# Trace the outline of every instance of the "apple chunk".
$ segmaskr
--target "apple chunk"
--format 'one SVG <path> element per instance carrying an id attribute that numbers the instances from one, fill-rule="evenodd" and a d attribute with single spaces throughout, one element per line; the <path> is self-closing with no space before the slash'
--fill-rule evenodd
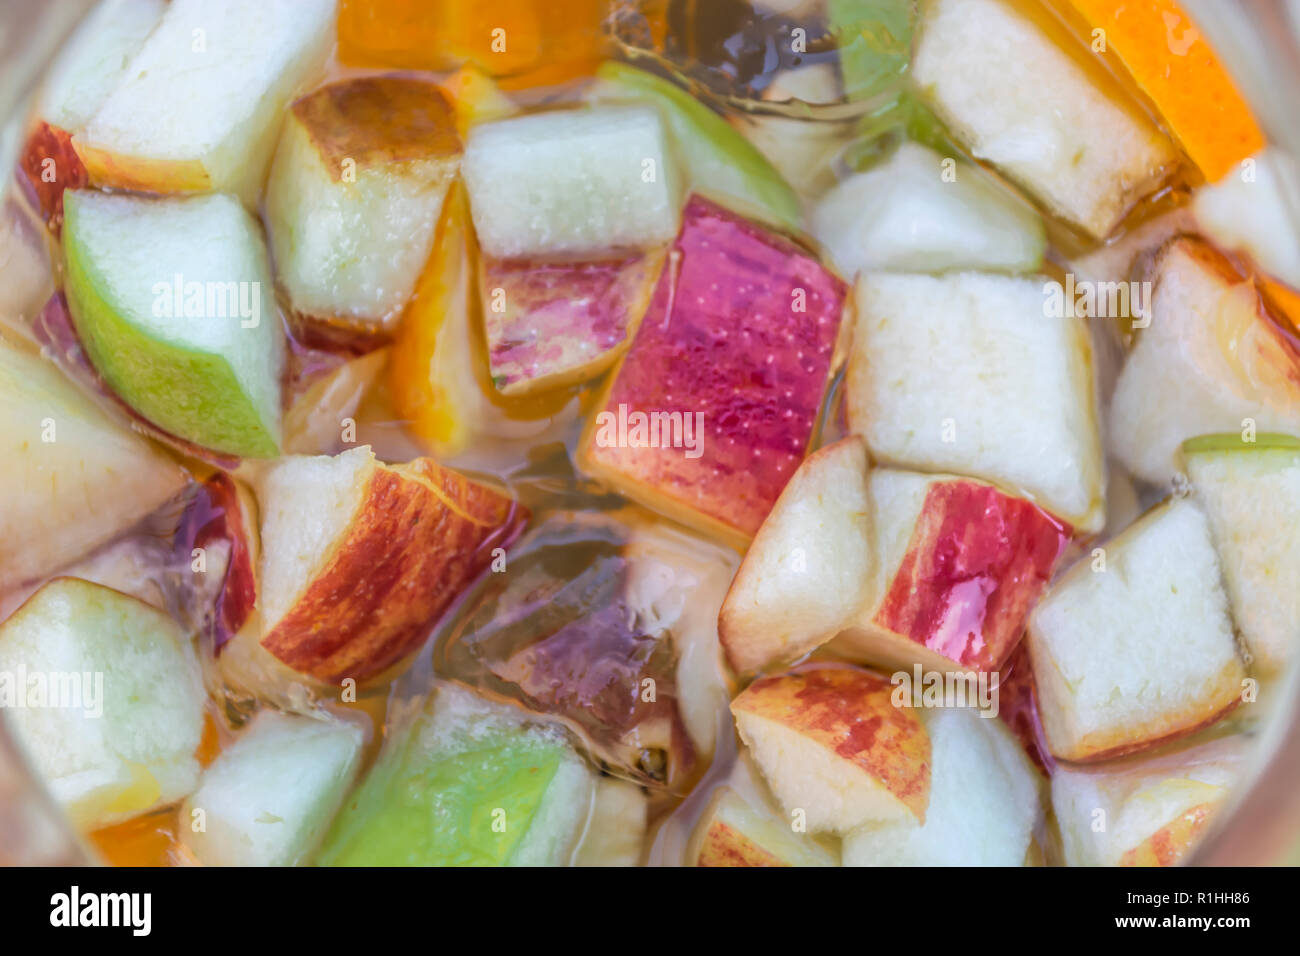
<path id="1" fill-rule="evenodd" d="M 756 809 L 736 791 L 729 787 L 723 787 L 702 817 L 692 856 L 694 865 L 700 867 L 757 867 L 802 866 L 823 867 L 836 865 L 835 857 L 808 836 L 795 831 L 789 823 L 768 812 L 768 808 Z"/>
<path id="2" fill-rule="evenodd" d="M 186 801 L 180 814 L 182 843 L 200 864 L 211 866 L 292 866 L 305 861 L 326 832 L 358 770 L 364 734 L 356 725 L 262 710 L 203 773 L 197 790 Z M 192 826 L 201 811 L 203 829 Z"/>
<path id="3" fill-rule="evenodd" d="M 528 721 L 511 707 L 487 702 L 461 687 L 445 685 L 404 733 L 388 741 L 386 748 L 336 821 L 317 862 L 323 865 L 356 866 L 428 865 L 451 866 L 555 866 L 571 862 L 592 814 L 597 778 L 554 728 Z"/>
<path id="4" fill-rule="evenodd" d="M 579 447 L 579 466 L 625 495 L 741 548 L 759 527 L 806 452 L 828 389 L 846 290 L 843 283 L 800 247 L 700 197 L 691 197 L 682 226 L 645 317 Z"/>
<path id="5" fill-rule="evenodd" d="M 78 190 L 66 192 L 63 243 L 67 267 L 66 293 L 75 328 L 95 368 L 114 392 L 146 420 L 181 438 L 215 452 L 250 457 L 273 457 L 280 442 L 280 376 L 284 346 L 263 243 L 257 225 L 234 198 L 220 194 L 189 198 L 153 199 Z"/>
<path id="6" fill-rule="evenodd" d="M 1022 866 L 1043 815 L 1039 776 L 1011 732 L 997 719 L 988 719 L 967 708 L 922 709 L 920 716 L 930 738 L 932 755 L 930 798 L 924 822 L 909 820 L 870 823 L 845 836 L 843 853 L 845 866 Z"/>
<path id="7" fill-rule="evenodd" d="M 160 193 L 222 191 L 236 192 L 251 206 L 258 196 L 285 107 L 296 89 L 323 65 L 333 39 L 334 0 L 231 0 L 217 5 L 201 0 L 172 0 L 157 27 L 152 31 L 111 92 L 72 141 L 96 186 Z"/>
<path id="8" fill-rule="evenodd" d="M 352 79 L 327 85 L 294 102 L 289 112 L 271 168 L 265 203 L 270 245 L 278 278 L 293 309 L 304 316 L 376 330 L 390 328 L 411 295 L 433 245 L 435 227 L 447 190 L 460 165 L 461 146 L 452 111 L 438 85 L 409 77 L 379 76 Z"/>
<path id="9" fill-rule="evenodd" d="M 729 590 L 719 617 L 719 635 L 733 668 L 740 673 L 755 673 L 773 664 L 792 661 L 835 636 L 867 598 L 873 564 L 866 450 L 861 438 L 853 436 L 817 451 L 803 462 L 788 483 L 756 535 Z"/>
<path id="10" fill-rule="evenodd" d="M 480 289 L 491 379 L 498 391 L 506 397 L 582 383 L 604 372 L 626 348 L 648 306 L 664 258 L 659 250 L 612 259 L 566 262 L 550 262 L 522 259 L 504 260 L 480 256 Z"/>
<path id="11" fill-rule="evenodd" d="M 464 175 L 479 241 L 485 253 L 496 258 L 584 258 L 650 247 L 671 241 L 679 223 L 679 176 L 660 116 L 645 106 L 607 106 L 544 112 L 478 125 L 470 131 L 465 149 Z"/>
<path id="12" fill-rule="evenodd" d="M 350 678 L 360 683 L 398 663 L 423 642 L 431 626 L 492 559 L 493 549 L 509 547 L 527 519 L 527 512 L 510 497 L 423 458 L 394 467 L 377 462 L 367 445 L 331 457 L 292 457 L 281 460 L 260 476 L 256 489 L 261 515 L 261 566 L 258 614 L 222 653 L 223 668 L 240 684 L 255 690 L 284 676 L 280 666 L 328 685 Z"/>
<path id="13" fill-rule="evenodd" d="M 1300 440 L 1288 435 L 1258 434 L 1253 442 L 1243 442 L 1240 433 L 1196 437 L 1183 445 L 1183 455 L 1196 499 L 1209 519 L 1235 621 L 1257 671 L 1268 676 L 1281 671 L 1296 652 L 1300 639 L 1300 537 L 1294 532 L 1300 525 Z"/>
<path id="14" fill-rule="evenodd" d="M 647 829 L 648 799 L 644 790 L 635 784 L 612 777 L 601 777 L 597 782 L 590 821 L 577 855 L 574 865 L 586 867 L 629 867 L 638 865 L 641 859 Z"/>
<path id="15" fill-rule="evenodd" d="M 45 585 L 0 627 L 0 701 L 5 718 L 48 787 L 82 832 L 115 823 L 183 798 L 194 788 L 200 772 L 195 754 L 202 735 L 205 697 L 197 659 L 187 639 L 171 619 L 144 603 L 113 590 L 73 578 L 56 578 Z"/>
<path id="16" fill-rule="evenodd" d="M 1201 187 L 1194 196 L 1192 208 L 1199 230 L 1222 248 L 1246 252 L 1261 267 L 1296 289 L 1300 289 L 1300 238 L 1288 216 L 1287 191 L 1300 185 L 1300 169 L 1292 158 L 1278 148 L 1267 148 L 1251 158 L 1251 176 L 1247 177 L 1244 163 L 1217 182 Z"/>
<path id="17" fill-rule="evenodd" d="M 870 478 L 871 523 L 874 529 L 874 574 L 864 582 L 865 597 L 850 626 L 834 643 L 840 653 L 868 664 L 907 669 L 919 663 L 926 670 L 998 671 L 1019 641 L 1030 610 L 1044 590 L 1069 539 L 1069 529 L 1029 501 L 1009 495 L 988 484 L 971 479 L 879 469 Z"/>
<path id="18" fill-rule="evenodd" d="M 1187 439 L 1212 432 L 1243 431 L 1249 418 L 1257 430 L 1300 434 L 1300 350 L 1263 305 L 1256 285 L 1240 276 L 1226 258 L 1203 240 L 1179 237 L 1160 250 L 1153 266 L 1150 327 L 1142 329 L 1117 381 L 1110 410 L 1108 437 L 1115 456 L 1138 476 L 1153 483 L 1167 483 L 1177 470 L 1179 445 Z"/>
<path id="19" fill-rule="evenodd" d="M 1134 202 L 1156 189 L 1178 160 L 1173 146 L 1136 107 L 1125 104 L 1122 93 L 1102 69 L 1090 64 L 1087 70 L 1038 25 L 1001 0 L 935 0 L 924 5 L 918 44 L 911 64 L 914 77 L 940 118 L 977 158 L 990 162 L 1028 190 L 1054 212 L 1100 238 L 1109 234 Z M 997 36 L 998 42 L 971 43 L 973 36 Z"/>
<path id="20" fill-rule="evenodd" d="M 55 59 L 41 89 L 36 107 L 37 122 L 23 149 L 20 165 L 37 199 L 41 213 L 50 226 L 57 229 L 62 220 L 62 194 L 65 188 L 79 188 L 87 185 L 89 175 L 72 145 L 71 137 L 81 129 L 119 81 L 128 64 L 163 15 L 166 7 L 164 0 L 103 0 L 86 16 Z"/>
<path id="21" fill-rule="evenodd" d="M 857 323 L 846 379 L 846 409 L 849 429 L 864 436 L 874 459 L 892 466 L 965 474 L 996 482 L 1033 498 L 1037 504 L 1083 532 L 1098 531 L 1105 520 L 1101 439 L 1096 419 L 1091 352 L 1086 325 L 1080 319 L 1050 313 L 1040 280 L 963 272 L 942 277 L 876 274 L 860 275 L 856 289 Z"/>
<path id="22" fill-rule="evenodd" d="M 879 675 L 846 666 L 818 666 L 757 680 L 731 703 L 737 729 L 785 811 L 804 810 L 809 830 L 844 834 L 872 820 L 925 820 L 930 797 L 931 743 L 914 709 L 894 706 L 892 685 Z"/>
<path id="23" fill-rule="evenodd" d="M 853 276 L 862 271 L 940 272 L 958 269 L 987 269 L 995 271 L 1024 272 L 1040 269 L 1046 244 L 1043 220 L 1034 210 L 979 169 L 965 164 L 955 168 L 955 180 L 944 176 L 946 158 L 917 143 L 904 142 L 887 161 L 849 177 L 825 194 L 812 212 L 812 231 L 829 250 L 842 275 Z"/>
<path id="24" fill-rule="evenodd" d="M 1044 731 L 1053 756 L 1067 760 L 1094 760 L 1139 749 L 1212 723 L 1239 703 L 1246 671 L 1238 654 L 1208 520 L 1192 501 L 1178 499 L 1154 509 L 1105 547 L 1102 557 L 1079 562 L 1054 586 L 1030 618 L 1028 638 Z"/>
<path id="25" fill-rule="evenodd" d="M 188 479 L 182 469 L 142 438 L 120 427 L 49 364 L 37 357 L 0 345 L 0 432 L 4 437 L 0 490 L 5 502 L 0 515 L 0 534 L 15 545 L 0 551 L 0 592 L 62 567 L 130 527 L 181 491 Z"/>
<path id="26" fill-rule="evenodd" d="M 1135 756 L 1090 767 L 1059 767 L 1052 777 L 1051 796 L 1067 866 L 1167 866 L 1176 864 L 1186 855 L 1244 772 L 1249 739 L 1231 735 L 1193 746 L 1185 746 L 1156 757 Z"/>

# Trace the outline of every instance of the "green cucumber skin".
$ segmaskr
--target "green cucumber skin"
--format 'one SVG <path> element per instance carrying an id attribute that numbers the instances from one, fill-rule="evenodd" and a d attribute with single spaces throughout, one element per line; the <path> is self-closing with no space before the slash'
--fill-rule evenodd
<path id="1" fill-rule="evenodd" d="M 151 338 L 120 317 L 98 291 L 108 285 L 88 261 L 76 240 L 78 211 L 74 192 L 65 196 L 65 221 L 62 242 L 66 266 L 65 292 L 73 324 L 91 362 L 117 396 L 154 425 L 212 451 L 251 458 L 275 458 L 280 452 L 278 436 L 244 395 L 227 361 L 222 357 Z"/>

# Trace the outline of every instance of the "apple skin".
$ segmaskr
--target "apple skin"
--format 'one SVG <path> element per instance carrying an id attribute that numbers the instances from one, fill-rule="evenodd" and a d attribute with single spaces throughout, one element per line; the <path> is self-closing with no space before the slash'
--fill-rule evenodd
<path id="1" fill-rule="evenodd" d="M 527 510 L 507 496 L 423 457 L 397 469 L 379 465 L 373 470 L 359 514 L 328 563 L 299 596 L 292 608 L 261 637 L 261 646 L 293 670 L 332 685 L 350 677 L 360 682 L 379 674 L 405 657 L 425 639 L 431 626 L 479 573 L 490 565 L 493 548 L 508 548 L 529 520 Z"/>
<path id="2" fill-rule="evenodd" d="M 579 465 L 633 499 L 743 549 L 806 454 L 826 394 L 840 332 L 846 285 L 801 248 L 708 200 L 694 195 L 687 204 L 681 229 L 632 346 L 621 361 L 600 407 L 616 419 L 620 410 L 704 416 L 701 456 L 687 459 L 684 448 L 611 447 L 601 443 L 600 415 L 594 416 L 580 444 Z M 792 312 L 801 299 L 806 312 Z"/>
<path id="3" fill-rule="evenodd" d="M 1045 775 L 1050 776 L 1057 763 L 1047 744 L 1038 709 L 1037 694 L 1028 646 L 1022 643 L 1016 649 L 1003 667 L 998 687 L 999 709 L 998 715 L 1016 735 L 1031 760 Z"/>
<path id="4" fill-rule="evenodd" d="M 790 865 L 771 852 L 752 841 L 742 832 L 722 821 L 713 820 L 705 834 L 696 862 L 698 867 L 782 867 Z"/>
<path id="5" fill-rule="evenodd" d="M 216 542 L 226 542 L 229 551 L 214 607 L 205 615 L 206 633 L 213 654 L 217 656 L 248 620 L 256 605 L 258 589 L 257 570 L 260 550 L 256 527 L 256 506 L 249 491 L 227 473 L 218 471 L 203 481 L 181 518 L 173 543 L 177 566 L 184 567 L 191 564 L 194 549 L 208 549 Z"/>
<path id="6" fill-rule="evenodd" d="M 924 823 L 930 790 L 930 737 L 911 708 L 893 706 L 893 686 L 882 676 L 854 667 L 818 665 L 755 681 L 732 702 L 732 714 L 751 714 L 795 730 L 837 757 L 847 761 L 878 782 L 918 821 Z M 774 782 L 775 791 L 782 788 Z"/>
<path id="7" fill-rule="evenodd" d="M 1119 866 L 1127 867 L 1152 866 L 1164 867 L 1177 864 L 1208 825 L 1215 808 L 1209 804 L 1200 804 L 1186 811 L 1160 829 L 1140 845 L 1125 852 L 1121 857 Z"/>
<path id="8" fill-rule="evenodd" d="M 63 223 L 63 193 L 65 189 L 83 188 L 89 184 L 89 174 L 73 147 L 71 137 L 67 131 L 39 120 L 35 128 L 27 140 L 20 159 L 20 167 L 31 196 L 50 230 L 57 236 Z M 47 160 L 52 161 L 54 180 L 45 182 L 43 165 Z"/>
<path id="9" fill-rule="evenodd" d="M 1003 663 L 1019 639 L 1032 602 L 1042 593 L 1070 536 L 1070 530 L 1027 501 L 1009 496 L 988 485 L 967 481 L 947 481 L 931 484 L 906 552 L 872 621 L 881 628 L 906 637 L 964 668 L 984 671 L 995 670 Z"/>
<path id="10" fill-rule="evenodd" d="M 647 306 L 664 258 L 659 251 L 615 259 L 571 262 L 547 262 L 496 259 L 485 254 L 480 259 L 480 291 L 491 378 L 498 391 L 507 396 L 577 384 L 600 374 L 616 360 L 635 333 Z M 504 312 L 493 307 L 500 296 L 503 300 Z"/>

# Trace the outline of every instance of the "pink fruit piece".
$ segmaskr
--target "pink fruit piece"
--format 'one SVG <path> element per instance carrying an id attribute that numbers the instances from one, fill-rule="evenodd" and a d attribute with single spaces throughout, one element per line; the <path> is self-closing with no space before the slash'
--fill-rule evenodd
<path id="1" fill-rule="evenodd" d="M 841 323 L 846 285 L 802 247 L 709 201 L 693 196 L 645 317 L 580 445 L 580 462 L 586 470 L 633 499 L 742 548 L 753 535 L 807 451 L 826 394 Z"/>

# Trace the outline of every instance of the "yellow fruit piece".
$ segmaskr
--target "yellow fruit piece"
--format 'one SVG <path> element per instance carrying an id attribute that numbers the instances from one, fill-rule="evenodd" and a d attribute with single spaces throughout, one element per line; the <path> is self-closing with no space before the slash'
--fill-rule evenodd
<path id="1" fill-rule="evenodd" d="M 463 141 L 470 127 L 478 124 L 508 117 L 518 112 L 518 107 L 485 72 L 472 65 L 465 65 L 441 82 L 441 87 L 453 104 L 457 129 Z"/>
<path id="2" fill-rule="evenodd" d="M 1191 18 L 1175 0 L 1066 0 L 1094 30 L 1103 30 L 1107 49 L 1115 54 L 1160 114 L 1185 151 L 1209 182 L 1217 182 L 1242 160 L 1260 151 L 1265 139 L 1253 115 L 1207 40 L 1200 34 Z"/>

